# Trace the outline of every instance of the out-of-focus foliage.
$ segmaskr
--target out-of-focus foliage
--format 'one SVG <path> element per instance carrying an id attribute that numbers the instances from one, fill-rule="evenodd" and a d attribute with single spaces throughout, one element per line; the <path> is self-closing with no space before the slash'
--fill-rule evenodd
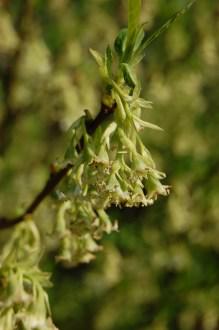
<path id="1" fill-rule="evenodd" d="M 219 150 L 218 145 L 219 103 L 218 94 L 219 72 L 219 6 L 217 0 L 199 0 L 192 9 L 148 49 L 144 63 L 139 69 L 142 79 L 145 96 L 153 101 L 155 110 L 147 114 L 147 118 L 163 127 L 165 133 L 147 132 L 144 137 L 147 144 L 156 156 L 160 166 L 168 175 L 172 191 L 169 198 L 158 202 L 155 206 L 134 211 L 112 209 L 113 216 L 121 219 L 120 232 L 105 239 L 104 250 L 91 265 L 68 270 L 55 266 L 50 260 L 45 262 L 44 269 L 54 271 L 54 288 L 50 290 L 51 302 L 56 323 L 61 329 L 128 330 L 196 330 L 216 330 L 219 326 L 219 203 Z M 96 91 L 102 89 L 95 73 L 96 68 L 88 52 L 89 47 L 101 50 L 112 41 L 120 27 L 126 25 L 124 6 L 127 1 L 105 0 L 64 0 L 34 1 L 3 1 L 0 10 L 0 124 L 0 151 L 0 213 L 13 214 L 26 205 L 45 182 L 48 172 L 48 164 L 62 153 L 66 144 L 65 133 L 75 118 L 82 114 L 83 109 L 87 108 L 96 113 L 98 101 Z M 184 0 L 143 0 L 142 21 L 148 23 L 144 26 L 149 31 L 160 25 L 174 12 L 186 4 Z M 45 205 L 39 210 L 39 219 L 52 219 L 50 209 Z M 11 62 L 15 68 L 9 80 L 5 72 L 10 72 Z M 45 222 L 40 225 L 50 230 Z M 20 20 L 20 10 L 24 13 Z M 9 110 L 9 118 L 5 113 Z M 1 241 L 6 237 L 2 234 Z"/>

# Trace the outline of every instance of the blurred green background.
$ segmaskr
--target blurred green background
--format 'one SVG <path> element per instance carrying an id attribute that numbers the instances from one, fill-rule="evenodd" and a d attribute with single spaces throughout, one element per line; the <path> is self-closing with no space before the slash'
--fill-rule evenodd
<path id="1" fill-rule="evenodd" d="M 65 269 L 54 262 L 53 241 L 48 244 L 48 255 L 42 264 L 45 269 L 53 272 L 53 287 L 49 292 L 55 324 L 63 330 L 219 330 L 219 79 L 219 0 L 198 0 L 189 12 L 177 22 L 148 49 L 144 62 L 139 69 L 143 95 L 154 103 L 154 110 L 147 113 L 147 119 L 163 127 L 165 131 L 160 133 L 144 131 L 144 140 L 162 170 L 168 174 L 166 183 L 172 186 L 169 198 L 160 198 L 151 208 L 130 210 L 112 210 L 112 215 L 120 220 L 120 232 L 104 238 L 103 243 L 104 249 L 91 264 L 71 269 Z M 43 185 L 48 175 L 49 163 L 63 156 L 68 138 L 67 129 L 75 119 L 83 113 L 83 109 L 90 109 L 93 114 L 97 113 L 101 92 L 101 85 L 96 66 L 87 49 L 91 47 L 102 52 L 108 43 L 112 43 L 116 34 L 127 23 L 126 0 L 1 0 L 0 5 L 0 214 L 12 216 L 18 213 L 28 204 Z M 161 25 L 172 14 L 186 4 L 186 0 L 143 0 L 142 19 L 149 34 Z M 35 216 L 44 232 L 49 232 L 54 216 L 50 201 L 45 202 Z M 0 235 L 0 243 L 6 238 L 3 231 Z"/>

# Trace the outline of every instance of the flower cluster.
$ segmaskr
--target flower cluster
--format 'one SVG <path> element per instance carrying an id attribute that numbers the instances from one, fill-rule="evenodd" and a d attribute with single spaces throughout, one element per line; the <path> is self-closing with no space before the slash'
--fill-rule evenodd
<path id="1" fill-rule="evenodd" d="M 89 262 L 99 248 L 96 242 L 105 232 L 109 233 L 113 230 L 117 230 L 117 225 L 112 223 L 106 211 L 110 206 L 127 207 L 136 207 L 152 205 L 159 195 L 167 195 L 169 188 L 161 183 L 161 179 L 165 178 L 165 174 L 157 170 L 154 162 L 150 153 L 141 140 L 140 131 L 145 128 L 161 130 L 159 127 L 141 119 L 142 111 L 152 107 L 151 102 L 145 100 L 140 97 L 141 89 L 134 73 L 134 67 L 131 63 L 132 57 L 128 57 L 127 63 L 123 63 L 123 58 L 120 53 L 122 46 L 124 53 L 127 46 L 117 45 L 126 40 L 127 36 L 122 32 L 116 40 L 114 54 L 109 46 L 104 57 L 95 51 L 91 51 L 99 66 L 105 86 L 102 103 L 109 111 L 109 115 L 92 134 L 88 131 L 86 115 L 80 118 L 71 126 L 72 138 L 64 160 L 74 164 L 68 175 L 66 184 L 63 190 L 62 201 L 55 228 L 61 240 L 61 251 L 58 259 L 72 265 L 82 262 Z M 137 34 L 135 43 L 138 42 L 139 34 Z M 114 72 L 115 65 L 117 70 Z"/>
<path id="2" fill-rule="evenodd" d="M 48 274 L 41 271 L 38 266 L 40 255 L 40 236 L 37 228 L 33 221 L 26 221 L 17 227 L 11 238 L 5 246 L 0 261 L 0 330 L 11 330 L 15 329 L 32 330 L 40 329 L 51 330 L 57 329 L 53 324 L 50 317 L 50 311 L 47 293 L 43 289 L 50 285 Z"/>

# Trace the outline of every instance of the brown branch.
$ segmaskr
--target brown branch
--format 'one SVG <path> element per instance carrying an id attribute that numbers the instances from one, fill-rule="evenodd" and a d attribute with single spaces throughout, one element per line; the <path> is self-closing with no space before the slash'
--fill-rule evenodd
<path id="1" fill-rule="evenodd" d="M 71 169 L 73 165 L 69 163 L 63 168 L 56 172 L 50 174 L 50 176 L 47 181 L 41 192 L 39 192 L 39 193 L 28 207 L 23 214 L 13 219 L 9 219 L 4 217 L 0 218 L 0 229 L 4 229 L 9 228 L 23 221 L 27 216 L 32 214 L 38 207 L 45 198 L 52 192 L 62 179 L 66 176 L 67 172 Z"/>
<path id="2" fill-rule="evenodd" d="M 67 174 L 69 170 L 73 167 L 73 164 L 69 163 L 57 171 L 52 171 L 45 185 L 42 189 L 27 208 L 22 215 L 19 216 L 12 219 L 5 217 L 0 217 L 0 228 L 1 230 L 10 228 L 17 224 L 21 222 L 30 215 L 34 213 L 44 199 L 48 196 L 54 191 L 57 186 Z M 100 111 L 96 118 L 92 121 L 87 122 L 86 127 L 87 125 L 87 130 L 90 135 L 92 135 L 100 124 L 106 120 L 114 112 L 115 106 L 114 104 L 111 108 L 102 104 Z M 81 140 L 79 148 L 82 149 L 83 147 L 83 142 Z"/>

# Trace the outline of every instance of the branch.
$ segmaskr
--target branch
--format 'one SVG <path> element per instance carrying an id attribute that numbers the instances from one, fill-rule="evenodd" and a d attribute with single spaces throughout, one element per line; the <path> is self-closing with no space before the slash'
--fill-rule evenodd
<path id="1" fill-rule="evenodd" d="M 10 228 L 19 223 L 23 221 L 29 216 L 33 214 L 45 198 L 51 194 L 73 166 L 73 164 L 69 163 L 56 172 L 51 172 L 49 177 L 45 185 L 42 189 L 27 208 L 22 215 L 19 216 L 12 219 L 5 217 L 0 217 L 0 230 L 6 229 Z M 92 121 L 87 122 L 86 127 L 87 125 L 87 130 L 90 135 L 92 135 L 102 122 L 103 122 L 113 113 L 115 108 L 115 103 L 112 107 L 108 107 L 102 103 L 100 111 L 96 118 Z M 80 145 L 78 147 L 81 151 L 83 148 L 83 141 L 80 141 Z"/>

